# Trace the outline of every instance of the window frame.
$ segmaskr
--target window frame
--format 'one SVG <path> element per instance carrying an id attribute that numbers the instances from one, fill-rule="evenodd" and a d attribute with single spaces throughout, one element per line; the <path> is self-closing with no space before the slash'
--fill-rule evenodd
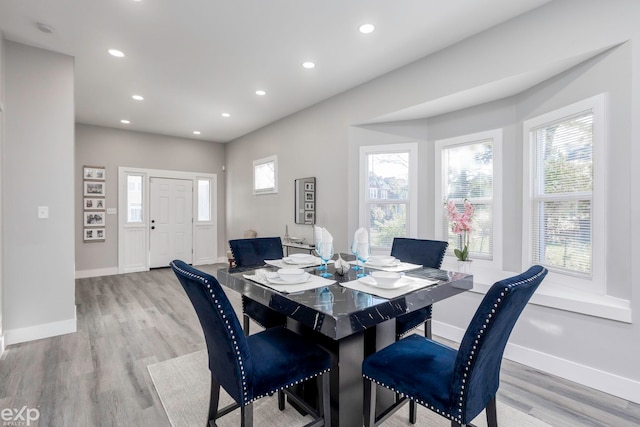
<path id="1" fill-rule="evenodd" d="M 545 125 L 550 125 L 588 111 L 593 112 L 593 189 L 591 193 L 592 273 L 590 277 L 580 273 L 573 274 L 548 267 L 549 273 L 545 281 L 547 286 L 573 288 L 584 292 L 602 295 L 606 295 L 606 185 L 607 181 L 606 166 L 607 159 L 606 104 L 605 94 L 599 94 L 594 96 L 523 121 L 523 161 L 522 266 L 527 269 L 532 263 L 532 246 L 533 240 L 532 219 L 532 211 L 534 196 L 536 149 L 534 131 Z"/>
<path id="2" fill-rule="evenodd" d="M 491 205 L 492 213 L 492 252 L 491 259 L 470 257 L 474 263 L 473 270 L 482 269 L 502 270 L 503 258 L 503 227 L 502 222 L 503 208 L 502 193 L 503 179 L 502 152 L 503 130 L 499 128 L 435 141 L 435 182 L 434 201 L 435 235 L 436 239 L 447 241 L 449 237 L 444 234 L 446 216 L 445 211 L 445 200 L 447 180 L 445 176 L 444 159 L 445 150 L 452 147 L 472 144 L 492 139 L 492 159 L 493 173 L 492 180 L 493 184 Z M 443 265 L 450 267 L 454 265 L 456 258 L 453 252 L 453 248 L 448 248 Z"/>
<path id="3" fill-rule="evenodd" d="M 418 196 L 418 142 L 405 143 L 373 145 L 361 146 L 359 154 L 360 165 L 359 170 L 359 226 L 366 228 L 370 234 L 368 215 L 369 204 L 407 204 L 406 237 L 417 238 Z M 408 153 L 409 157 L 409 186 L 408 199 L 396 199 L 385 201 L 378 199 L 371 199 L 368 186 L 368 155 L 375 154 L 400 153 L 399 152 Z M 389 252 L 391 247 L 372 246 L 372 252 Z"/>
<path id="4" fill-rule="evenodd" d="M 278 162 L 277 155 L 274 155 L 259 159 L 253 161 L 253 194 L 256 195 L 270 194 L 274 194 L 278 193 Z M 257 167 L 271 163 L 273 163 L 274 167 L 274 183 L 273 187 L 263 188 L 265 189 L 256 189 L 256 171 Z"/>

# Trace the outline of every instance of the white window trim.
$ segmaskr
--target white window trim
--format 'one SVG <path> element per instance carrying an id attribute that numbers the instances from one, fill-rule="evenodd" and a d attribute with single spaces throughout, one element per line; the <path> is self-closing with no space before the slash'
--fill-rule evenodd
<path id="1" fill-rule="evenodd" d="M 492 139 L 493 187 L 492 214 L 493 224 L 493 249 L 492 260 L 480 259 L 473 259 L 473 270 L 480 268 L 487 269 L 502 270 L 503 251 L 502 210 L 502 129 L 494 129 L 435 141 L 435 197 L 434 201 L 435 211 L 435 238 L 446 241 L 447 237 L 443 235 L 442 225 L 445 218 L 445 195 L 443 171 L 442 165 L 443 159 L 443 149 L 458 145 L 466 145 L 485 140 Z M 456 259 L 448 250 L 443 263 L 443 269 L 457 270 Z"/>
<path id="2" fill-rule="evenodd" d="M 540 287 L 542 289 L 554 288 L 563 293 L 573 293 L 577 299 L 579 293 L 588 293 L 604 296 L 606 292 L 606 185 L 607 176 L 606 172 L 607 148 L 605 106 L 606 98 L 603 93 L 595 96 L 541 115 L 523 122 L 523 217 L 522 256 L 523 270 L 531 266 L 531 201 L 533 189 L 532 168 L 531 162 L 534 157 L 535 145 L 532 141 L 531 130 L 541 125 L 562 119 L 581 112 L 594 111 L 594 130 L 593 159 L 594 179 L 592 199 L 592 244 L 593 270 L 591 279 L 550 271 Z"/>
<path id="3" fill-rule="evenodd" d="M 379 145 L 360 146 L 359 189 L 359 226 L 369 230 L 368 217 L 368 213 L 366 209 L 366 203 L 369 197 L 368 187 L 367 164 L 367 155 L 374 154 L 400 152 L 409 152 L 409 193 L 407 211 L 408 216 L 407 221 L 407 237 L 417 238 L 417 234 L 418 202 L 417 198 L 418 192 L 418 143 L 406 143 Z"/>
<path id="4" fill-rule="evenodd" d="M 273 194 L 278 193 L 278 162 L 277 155 L 274 155 L 267 157 L 253 161 L 253 194 L 256 195 L 269 194 Z M 256 167 L 268 163 L 274 163 L 274 186 L 271 188 L 257 190 L 255 186 L 256 180 L 256 175 L 255 173 Z"/>

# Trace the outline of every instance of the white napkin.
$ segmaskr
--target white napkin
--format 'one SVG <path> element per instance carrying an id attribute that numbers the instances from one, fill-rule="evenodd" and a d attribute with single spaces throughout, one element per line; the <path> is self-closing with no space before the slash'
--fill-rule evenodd
<path id="1" fill-rule="evenodd" d="M 367 230 L 363 227 L 359 227 L 354 234 L 353 242 L 351 247 L 352 253 L 356 253 L 358 248 L 359 243 L 368 243 L 369 239 L 369 236 Z"/>
<path id="2" fill-rule="evenodd" d="M 323 228 L 318 226 L 314 226 L 314 242 L 316 245 L 321 242 L 322 238 L 322 232 Z"/>
<path id="3" fill-rule="evenodd" d="M 329 257 L 333 255 L 332 250 L 333 241 L 333 237 L 330 232 L 329 232 L 323 227 L 321 230 L 321 239 L 320 254 L 324 259 L 328 259 Z"/>

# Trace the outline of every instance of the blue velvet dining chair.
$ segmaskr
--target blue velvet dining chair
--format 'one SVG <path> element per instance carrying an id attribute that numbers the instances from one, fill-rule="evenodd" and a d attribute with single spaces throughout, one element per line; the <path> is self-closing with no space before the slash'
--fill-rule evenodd
<path id="1" fill-rule="evenodd" d="M 407 238 L 399 238 L 395 237 L 393 241 L 391 255 L 402 261 L 421 265 L 428 268 L 440 268 L 448 246 L 448 242 L 443 241 Z M 425 336 L 431 338 L 432 305 L 425 307 L 397 317 L 396 320 L 396 339 L 399 339 L 409 332 L 424 323 L 425 331 Z"/>
<path id="2" fill-rule="evenodd" d="M 253 423 L 253 402 L 263 397 L 286 389 L 307 380 L 318 377 L 319 390 L 317 411 L 295 395 L 289 393 L 289 397 L 308 413 L 316 416 L 309 426 L 330 425 L 329 371 L 332 357 L 324 350 L 308 339 L 282 327 L 274 327 L 249 336 L 244 335 L 232 306 L 217 280 L 212 276 L 196 269 L 179 260 L 174 260 L 170 265 L 190 300 L 195 310 L 203 330 L 209 357 L 209 367 L 211 374 L 211 388 L 208 426 L 215 426 L 215 420 L 236 409 L 241 408 L 241 426 L 251 427 Z M 218 410 L 221 387 L 230 395 L 235 403 Z"/>
<path id="3" fill-rule="evenodd" d="M 533 266 L 522 274 L 497 282 L 490 288 L 477 309 L 463 337 L 460 347 L 456 350 L 427 338 L 415 334 L 396 342 L 365 359 L 362 366 L 362 373 L 365 380 L 365 397 L 364 414 L 366 427 L 374 427 L 383 422 L 409 400 L 413 404 L 418 403 L 451 420 L 452 427 L 466 425 L 486 408 L 488 427 L 497 427 L 496 401 L 502 357 L 510 334 L 520 314 L 547 273 L 546 269 L 540 266 Z M 379 416 L 375 416 L 376 383 L 404 396 Z"/>
<path id="4" fill-rule="evenodd" d="M 258 267 L 264 265 L 264 260 L 275 259 L 283 259 L 283 254 L 282 243 L 280 237 L 264 237 L 260 238 L 250 238 L 229 240 L 229 244 L 235 261 L 236 267 Z M 243 295 L 242 298 L 243 322 L 243 328 L 246 335 L 249 335 L 250 329 L 250 319 L 252 319 L 257 323 L 264 328 L 268 328 L 286 325 L 286 316 L 250 298 Z"/>

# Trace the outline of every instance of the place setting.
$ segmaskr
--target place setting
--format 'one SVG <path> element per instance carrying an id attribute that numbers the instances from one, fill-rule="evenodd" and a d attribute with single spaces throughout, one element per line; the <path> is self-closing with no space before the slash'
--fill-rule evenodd
<path id="1" fill-rule="evenodd" d="M 335 280 L 325 278 L 310 273 L 301 268 L 283 268 L 276 271 L 268 269 L 261 269 L 255 270 L 255 274 L 244 274 L 243 277 L 260 284 L 285 293 L 299 292 L 324 287 L 336 283 Z"/>
<path id="2" fill-rule="evenodd" d="M 438 281 L 415 277 L 408 276 L 401 272 L 385 271 L 375 271 L 370 274 L 362 274 L 355 280 L 347 282 L 341 283 L 341 286 L 351 289 L 390 299 L 400 296 L 425 287 L 437 284 Z"/>
<path id="3" fill-rule="evenodd" d="M 286 256 L 281 259 L 271 260 L 265 260 L 264 262 L 269 265 L 279 268 L 303 268 L 313 267 L 321 265 L 322 261 L 319 257 L 309 254 L 297 253 Z"/>

